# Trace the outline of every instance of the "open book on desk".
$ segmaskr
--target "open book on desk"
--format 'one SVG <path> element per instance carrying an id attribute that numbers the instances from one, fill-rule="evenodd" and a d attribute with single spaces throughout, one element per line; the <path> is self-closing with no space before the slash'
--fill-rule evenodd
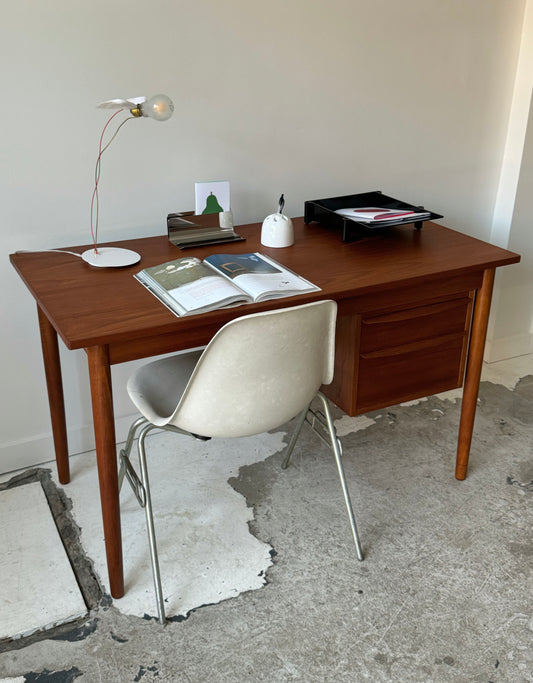
<path id="1" fill-rule="evenodd" d="M 181 258 L 142 270 L 134 276 L 176 315 L 183 316 L 205 312 L 221 308 L 285 297 L 313 291 L 321 291 L 318 287 L 266 256 L 258 253 L 246 254 L 214 254 L 202 260 L 194 257 Z"/>

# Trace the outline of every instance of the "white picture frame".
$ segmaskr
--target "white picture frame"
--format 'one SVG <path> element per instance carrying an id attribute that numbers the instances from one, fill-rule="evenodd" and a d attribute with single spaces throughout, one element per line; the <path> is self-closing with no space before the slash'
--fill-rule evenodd
<path id="1" fill-rule="evenodd" d="M 195 211 L 196 215 L 201 215 L 205 213 L 218 213 L 222 211 L 230 211 L 231 207 L 230 200 L 230 185 L 229 181 L 211 181 L 207 182 L 195 182 Z"/>

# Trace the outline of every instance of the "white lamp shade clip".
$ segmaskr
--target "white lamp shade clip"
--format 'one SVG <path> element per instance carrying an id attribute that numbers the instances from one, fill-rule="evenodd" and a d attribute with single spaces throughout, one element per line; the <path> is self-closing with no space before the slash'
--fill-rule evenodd
<path id="1" fill-rule="evenodd" d="M 163 121 L 167 120 L 171 117 L 174 110 L 174 105 L 171 99 L 167 96 L 163 94 L 157 94 L 148 99 L 144 96 L 133 97 L 126 99 L 114 99 L 102 102 L 98 105 L 98 108 L 117 109 L 128 108 L 134 117 L 149 117 L 159 121 Z"/>

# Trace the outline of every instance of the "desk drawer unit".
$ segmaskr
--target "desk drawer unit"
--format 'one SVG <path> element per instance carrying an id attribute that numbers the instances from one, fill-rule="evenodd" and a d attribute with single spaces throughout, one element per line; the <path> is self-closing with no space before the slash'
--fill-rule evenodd
<path id="1" fill-rule="evenodd" d="M 352 346 L 356 354 L 343 369 L 353 372 L 352 392 L 335 395 L 335 379 L 331 391 L 325 392 L 342 408 L 351 415 L 360 414 L 402 402 L 460 387 L 463 381 L 473 303 L 473 292 L 465 292 L 446 299 L 425 304 L 390 310 L 370 311 L 354 317 L 353 330 L 356 343 Z"/>

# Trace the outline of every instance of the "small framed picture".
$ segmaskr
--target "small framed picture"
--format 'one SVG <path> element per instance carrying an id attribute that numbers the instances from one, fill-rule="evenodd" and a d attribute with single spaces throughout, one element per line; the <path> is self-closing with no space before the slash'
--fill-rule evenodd
<path id="1" fill-rule="evenodd" d="M 229 181 L 213 181 L 209 182 L 195 182 L 195 212 L 197 215 L 218 213 L 230 210 L 230 185 Z"/>

